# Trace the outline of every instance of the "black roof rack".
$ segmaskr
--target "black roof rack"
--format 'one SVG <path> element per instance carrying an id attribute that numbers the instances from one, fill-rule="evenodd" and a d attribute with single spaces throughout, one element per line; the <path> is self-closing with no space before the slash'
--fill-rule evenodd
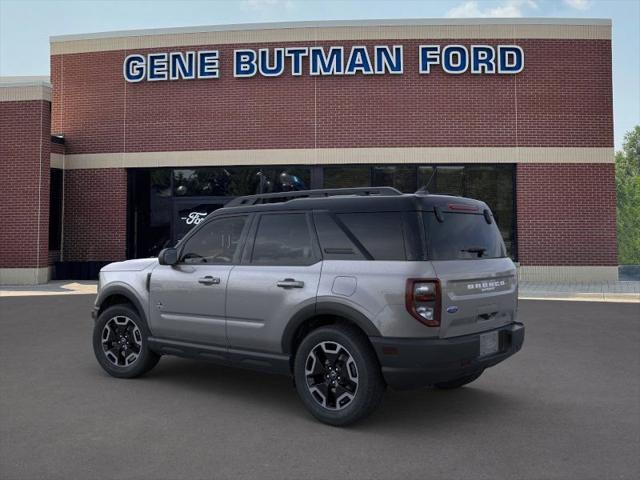
<path id="1" fill-rule="evenodd" d="M 228 202 L 224 207 L 230 207 L 247 206 L 271 203 L 285 202 L 291 200 L 301 198 L 318 198 L 345 195 L 372 196 L 393 196 L 402 195 L 402 193 L 393 187 L 362 187 L 358 188 L 349 188 L 323 189 L 270 193 L 238 197 Z"/>

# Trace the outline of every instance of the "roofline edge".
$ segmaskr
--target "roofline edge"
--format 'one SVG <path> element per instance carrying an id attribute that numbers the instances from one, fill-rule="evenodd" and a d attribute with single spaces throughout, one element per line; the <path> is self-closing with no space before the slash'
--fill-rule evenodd
<path id="1" fill-rule="evenodd" d="M 486 25 L 557 25 L 580 26 L 612 26 L 612 19 L 600 18 L 477 18 L 451 19 L 447 18 L 437 19 L 387 19 L 365 20 L 319 21 L 282 22 L 260 23 L 230 24 L 147 29 L 112 31 L 79 34 L 59 35 L 49 36 L 50 44 L 72 41 L 163 35 L 239 31 L 250 31 L 288 29 L 353 27 L 416 26 L 463 26 Z"/>

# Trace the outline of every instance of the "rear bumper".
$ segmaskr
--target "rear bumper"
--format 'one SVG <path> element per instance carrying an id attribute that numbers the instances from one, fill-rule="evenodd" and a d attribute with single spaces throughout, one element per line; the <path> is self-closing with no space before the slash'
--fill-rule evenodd
<path id="1" fill-rule="evenodd" d="M 382 373 L 388 385 L 397 389 L 410 389 L 453 380 L 463 376 L 469 375 L 495 365 L 509 357 L 521 349 L 524 339 L 524 325 L 520 323 L 513 323 L 495 330 L 499 332 L 499 348 L 498 353 L 479 359 L 481 333 L 451 338 L 417 339 L 370 337 L 382 368 Z"/>

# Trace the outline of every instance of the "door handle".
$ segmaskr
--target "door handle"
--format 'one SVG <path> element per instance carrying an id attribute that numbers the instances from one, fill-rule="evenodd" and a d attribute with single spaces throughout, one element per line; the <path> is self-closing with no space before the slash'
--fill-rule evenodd
<path id="1" fill-rule="evenodd" d="M 206 276 L 199 279 L 198 280 L 199 283 L 205 285 L 215 285 L 220 284 L 220 278 L 210 276 Z"/>
<path id="2" fill-rule="evenodd" d="M 303 288 L 304 286 L 304 282 L 302 281 L 296 281 L 295 279 L 289 278 L 285 278 L 285 279 L 277 282 L 277 286 L 283 288 Z"/>

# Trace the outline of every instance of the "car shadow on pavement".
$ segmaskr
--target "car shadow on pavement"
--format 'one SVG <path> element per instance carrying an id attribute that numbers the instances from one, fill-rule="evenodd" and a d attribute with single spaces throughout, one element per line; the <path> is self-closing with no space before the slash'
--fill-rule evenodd
<path id="1" fill-rule="evenodd" d="M 408 391 L 400 391 L 388 390 L 379 409 L 363 426 L 363 430 L 376 430 L 382 428 L 389 431 L 404 431 L 414 430 L 423 432 L 426 428 L 432 433 L 436 433 L 439 429 L 450 430 L 452 424 L 461 424 L 465 422 L 476 422 L 489 423 L 503 419 L 505 415 L 518 410 L 522 406 L 520 399 L 512 395 L 494 390 L 479 382 L 453 390 L 440 390 L 433 388 L 424 388 Z"/>
<path id="2" fill-rule="evenodd" d="M 480 379 L 475 383 L 456 390 L 440 390 L 431 388 L 403 391 L 388 389 L 378 410 L 366 420 L 351 427 L 362 431 L 383 429 L 387 431 L 423 431 L 426 427 L 432 432 L 450 427 L 452 422 L 471 421 L 480 419 L 484 422 L 499 421 L 504 415 L 522 408 L 522 399 L 506 392 L 496 391 Z M 154 382 L 170 383 L 193 393 L 228 397 L 230 401 L 242 403 L 244 408 L 289 415 L 315 422 L 299 400 L 292 379 L 288 377 L 217 365 L 199 361 L 171 358 L 163 358 L 157 368 L 145 377 Z"/>

